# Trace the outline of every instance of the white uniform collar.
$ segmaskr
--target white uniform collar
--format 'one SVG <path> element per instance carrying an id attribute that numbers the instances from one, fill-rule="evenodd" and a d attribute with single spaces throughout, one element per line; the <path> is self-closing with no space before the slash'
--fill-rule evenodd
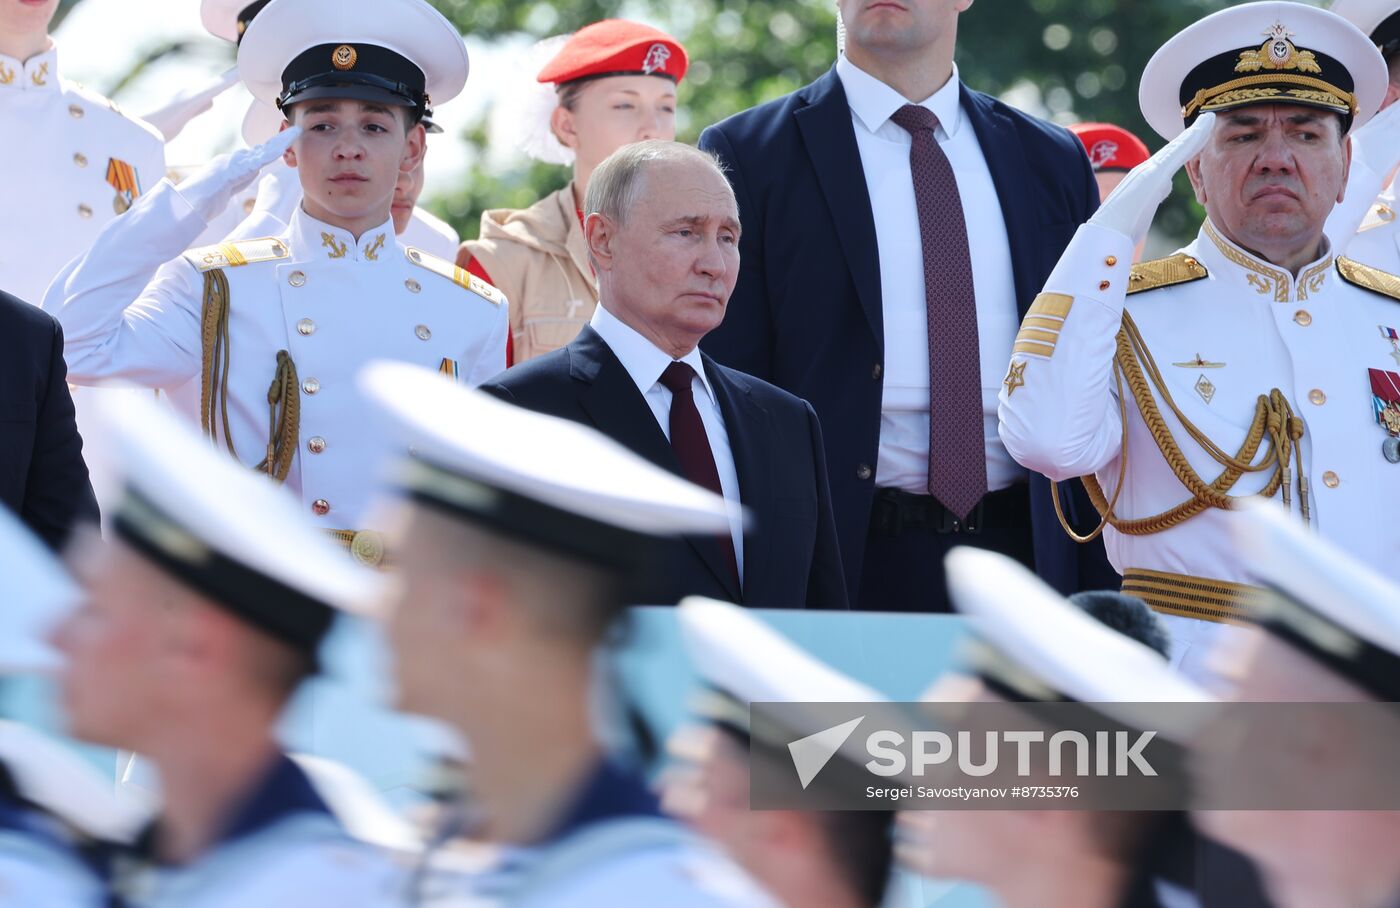
<path id="1" fill-rule="evenodd" d="M 60 85 L 56 44 L 51 44 L 49 49 L 24 61 L 0 54 L 0 92 L 13 90 L 26 91 L 60 91 Z"/>
<path id="2" fill-rule="evenodd" d="M 675 360 L 634 329 L 612 314 L 601 303 L 596 308 L 589 324 L 598 333 L 621 362 L 643 395 L 656 385 L 666 368 Z M 679 359 L 694 368 L 711 400 L 716 399 L 705 370 L 698 346 Z"/>
<path id="3" fill-rule="evenodd" d="M 307 214 L 299 204 L 293 214 L 288 232 L 288 244 L 295 256 L 302 260 L 333 260 L 347 262 L 381 263 L 393 260 L 397 255 L 394 227 L 391 217 L 376 228 L 364 232 L 358 242 L 349 231 L 322 222 Z"/>
<path id="4" fill-rule="evenodd" d="M 1330 243 L 1324 239 L 1324 253 L 1320 258 L 1299 271 L 1296 281 L 1289 272 L 1260 259 L 1226 238 L 1207 218 L 1203 223 L 1195 245 L 1196 252 L 1209 272 L 1214 276 L 1234 283 L 1260 297 L 1276 302 L 1288 302 L 1305 300 L 1323 289 L 1330 274 L 1334 258 L 1330 250 Z"/>
<path id="5" fill-rule="evenodd" d="M 853 112 L 870 132 L 876 133 L 898 109 L 911 102 L 893 88 L 856 66 L 843 53 L 838 56 L 836 70 L 846 94 L 848 104 Z M 928 109 L 937 116 L 943 139 L 955 136 L 962 120 L 959 73 L 955 63 L 950 78 L 941 88 L 918 104 Z"/>

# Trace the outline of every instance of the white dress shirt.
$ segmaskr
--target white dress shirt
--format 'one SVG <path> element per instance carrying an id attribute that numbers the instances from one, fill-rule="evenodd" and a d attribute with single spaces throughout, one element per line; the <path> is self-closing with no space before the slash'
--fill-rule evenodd
<path id="1" fill-rule="evenodd" d="M 670 441 L 670 410 L 673 393 L 660 382 L 661 375 L 674 360 L 634 329 L 610 313 L 600 304 L 594 311 L 590 324 L 618 358 L 643 395 L 664 435 Z M 731 504 L 729 519 L 736 561 L 741 582 L 744 574 L 743 524 L 739 481 L 727 432 L 715 395 L 705 371 L 700 351 L 697 347 L 679 360 L 691 366 L 695 373 L 692 383 L 693 398 L 705 429 L 718 474 L 724 498 Z"/>
<path id="2" fill-rule="evenodd" d="M 847 96 L 873 214 L 879 251 L 884 331 L 884 374 L 877 484 L 927 496 L 929 440 L 929 375 L 928 322 L 921 237 L 909 157 L 913 138 L 889 118 L 910 101 L 841 55 L 835 67 Z M 979 142 L 960 105 L 961 85 L 956 67 L 946 85 L 919 104 L 939 117 L 935 136 L 955 174 L 968 231 L 977 312 L 988 485 L 989 490 L 1000 490 L 1026 478 L 1026 471 L 1011 458 L 998 437 L 997 399 L 1019 323 L 1009 242 L 997 192 Z"/>

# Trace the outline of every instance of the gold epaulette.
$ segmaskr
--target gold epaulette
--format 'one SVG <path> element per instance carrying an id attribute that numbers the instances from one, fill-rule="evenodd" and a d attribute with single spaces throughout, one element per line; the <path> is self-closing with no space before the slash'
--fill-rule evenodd
<path id="1" fill-rule="evenodd" d="M 215 269 L 228 268 L 289 257 L 289 249 L 280 239 L 270 237 L 221 243 L 189 250 L 183 256 L 202 273 Z"/>
<path id="2" fill-rule="evenodd" d="M 1195 258 L 1184 253 L 1179 253 L 1168 257 L 1142 262 L 1132 267 L 1127 294 L 1133 294 L 1203 279 L 1209 276 L 1206 268 Z"/>
<path id="3" fill-rule="evenodd" d="M 409 261 L 443 277 L 472 292 L 486 301 L 498 306 L 504 302 L 504 296 L 498 289 L 467 271 L 454 263 L 438 257 L 414 247 L 406 247 L 406 255 Z"/>
<path id="4" fill-rule="evenodd" d="M 1339 256 L 1336 259 L 1336 269 L 1344 280 L 1351 284 L 1400 301 L 1400 277 L 1347 258 Z"/>

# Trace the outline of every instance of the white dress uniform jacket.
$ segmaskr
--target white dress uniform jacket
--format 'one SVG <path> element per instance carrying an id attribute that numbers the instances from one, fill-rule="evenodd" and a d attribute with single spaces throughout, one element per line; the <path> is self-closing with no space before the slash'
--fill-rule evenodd
<path id="1" fill-rule="evenodd" d="M 1400 530 L 1379 516 L 1378 502 L 1400 497 L 1400 465 L 1389 462 L 1382 449 L 1390 434 L 1380 423 L 1372 383 L 1400 381 L 1400 348 L 1385 333 L 1389 326 L 1400 328 L 1400 279 L 1328 254 L 1299 271 L 1297 279 L 1227 241 L 1207 220 L 1195 241 L 1174 257 L 1131 268 L 1133 249 L 1127 238 L 1090 224 L 1081 228 L 1023 323 L 1000 399 L 1001 437 L 1018 461 L 1059 481 L 1093 473 L 1111 499 L 1124 457 L 1128 464 L 1115 511 L 1126 519 L 1154 516 L 1193 498 L 1168 463 L 1125 383 L 1126 434 L 1114 372 L 1115 342 L 1127 308 L 1176 407 L 1206 438 L 1232 457 L 1241 450 L 1261 397 L 1277 388 L 1304 428 L 1285 475 L 1292 510 L 1324 536 L 1400 580 Z M 1103 531 L 1109 559 L 1125 577 L 1125 591 L 1136 593 L 1166 615 L 1181 658 L 1242 615 L 1226 603 L 1228 589 L 1249 580 L 1230 530 L 1238 515 L 1210 507 L 1180 524 L 1148 535 L 1127 535 L 1109 527 Z M 1187 462 L 1207 484 L 1223 473 L 1154 385 L 1151 396 Z M 1257 495 L 1274 471 L 1243 472 L 1229 495 Z M 1253 461 L 1260 461 L 1269 444 L 1267 434 Z"/>
<path id="2" fill-rule="evenodd" d="M 314 220 L 298 207 L 280 236 L 181 252 L 206 224 L 166 181 L 59 277 L 44 304 L 64 325 L 70 382 L 83 383 L 119 380 L 168 391 L 175 408 L 198 424 L 206 343 L 203 322 L 206 275 L 219 269 L 228 280 L 227 437 L 219 411 L 212 418 L 220 447 L 230 442 L 240 461 L 252 468 L 267 458 L 272 414 L 267 399 L 284 350 L 295 365 L 295 381 L 286 389 L 299 408 L 299 425 L 286 483 L 324 529 L 359 529 L 382 447 L 364 419 L 365 406 L 353 380 L 362 367 L 376 359 L 400 360 L 447 373 L 473 386 L 503 370 L 508 326 L 506 302 L 495 291 L 448 263 L 397 242 L 390 220 L 356 239 L 344 230 Z"/>
<path id="3" fill-rule="evenodd" d="M 61 77 L 56 47 L 23 62 L 0 54 L 0 156 L 0 194 L 7 212 L 0 220 L 0 288 L 38 306 L 51 279 L 70 259 L 86 250 L 103 226 L 129 207 L 141 193 L 150 189 L 165 175 L 164 144 L 157 130 L 123 113 L 107 99 Z"/>
<path id="4" fill-rule="evenodd" d="M 1381 191 L 1364 218 L 1358 230 L 1346 248 L 1345 256 L 1390 273 L 1400 273 L 1400 226 L 1397 222 L 1397 214 L 1400 210 L 1400 204 L 1397 204 L 1395 186 L 1390 186 Z"/>

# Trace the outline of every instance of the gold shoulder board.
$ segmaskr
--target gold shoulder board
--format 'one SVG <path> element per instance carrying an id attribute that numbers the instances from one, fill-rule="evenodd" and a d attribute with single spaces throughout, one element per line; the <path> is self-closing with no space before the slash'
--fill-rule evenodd
<path id="1" fill-rule="evenodd" d="M 236 267 L 248 264 L 280 259 L 289 257 L 289 250 L 281 240 L 276 238 L 261 238 L 222 243 L 188 250 L 184 257 L 202 273 L 215 269 Z"/>
<path id="2" fill-rule="evenodd" d="M 1142 262 L 1132 267 L 1129 281 L 1128 294 L 1133 294 L 1169 286 L 1200 280 L 1209 276 L 1206 268 L 1195 258 L 1182 252 L 1169 257 Z"/>
<path id="3" fill-rule="evenodd" d="M 1348 283 L 1400 301 L 1400 277 L 1347 258 L 1338 256 L 1335 262 L 1338 272 Z"/>
<path id="4" fill-rule="evenodd" d="M 406 255 L 409 261 L 443 277 L 472 292 L 487 301 L 498 306 L 504 301 L 504 296 L 498 289 L 468 272 L 454 263 L 438 257 L 414 247 L 406 247 Z"/>

